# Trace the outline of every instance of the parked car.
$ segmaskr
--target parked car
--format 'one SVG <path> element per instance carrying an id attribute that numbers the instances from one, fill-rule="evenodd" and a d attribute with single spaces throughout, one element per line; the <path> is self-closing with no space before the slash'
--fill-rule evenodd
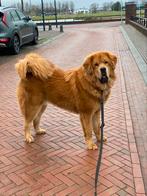
<path id="1" fill-rule="evenodd" d="M 10 49 L 13 54 L 18 54 L 20 51 L 20 47 L 25 44 L 28 43 L 32 42 L 33 44 L 37 44 L 39 35 L 38 30 L 36 23 L 33 22 L 29 16 L 25 16 L 22 12 L 21 13 L 18 9 L 10 7 L 0 7 L 0 47 L 5 47 L 8 49 Z"/>

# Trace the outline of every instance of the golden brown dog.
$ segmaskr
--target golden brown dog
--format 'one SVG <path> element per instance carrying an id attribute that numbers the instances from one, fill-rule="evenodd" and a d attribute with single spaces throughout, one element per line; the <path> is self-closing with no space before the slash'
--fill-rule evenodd
<path id="1" fill-rule="evenodd" d="M 16 69 L 21 79 L 18 86 L 17 93 L 20 108 L 25 120 L 24 125 L 25 138 L 26 142 L 33 142 L 34 140 L 31 134 L 30 128 L 32 123 L 37 134 L 42 134 L 46 132 L 39 127 L 40 119 L 42 114 L 46 108 L 48 102 L 53 104 L 59 107 L 75 113 L 79 114 L 86 142 L 88 146 L 88 149 L 96 149 L 97 145 L 93 143 L 92 138 L 92 129 L 95 134 L 98 141 L 100 140 L 100 100 L 102 95 L 105 102 L 108 98 L 110 93 L 111 86 L 112 87 L 115 80 L 115 72 L 114 72 L 117 60 L 116 56 L 108 52 L 95 52 L 86 57 L 82 65 L 76 69 L 65 71 L 56 66 L 52 63 L 46 60 L 37 54 L 29 54 L 23 59 L 19 61 L 16 65 Z"/>

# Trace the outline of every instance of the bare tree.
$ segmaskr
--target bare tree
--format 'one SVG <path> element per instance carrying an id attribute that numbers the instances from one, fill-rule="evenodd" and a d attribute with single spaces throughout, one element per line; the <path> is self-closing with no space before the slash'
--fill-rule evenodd
<path id="1" fill-rule="evenodd" d="M 103 5 L 103 10 L 106 11 L 111 10 L 111 9 L 113 2 L 105 2 Z"/>
<path id="2" fill-rule="evenodd" d="M 30 10 L 30 7 L 27 1 L 24 6 L 24 10 L 26 14 L 29 14 Z"/>
<path id="3" fill-rule="evenodd" d="M 90 10 L 92 13 L 96 13 L 98 9 L 99 5 L 96 3 L 92 3 L 90 6 Z"/>
<path id="4" fill-rule="evenodd" d="M 15 7 L 17 7 L 20 11 L 21 9 L 21 4 L 22 3 L 18 2 Z"/>
<path id="5" fill-rule="evenodd" d="M 74 2 L 71 0 L 72 1 L 67 1 L 67 0 L 62 2 L 62 1 L 58 0 L 60 1 L 57 1 L 57 13 L 70 13 L 74 11 Z M 29 0 L 31 1 L 26 2 L 24 5 L 24 9 L 25 13 L 31 15 L 36 16 L 34 15 L 38 16 L 41 15 L 41 9 L 40 5 L 33 4 L 33 1 Z M 44 4 L 44 10 L 46 14 L 53 14 L 55 11 L 54 5 L 54 1 L 52 0 L 49 1 Z M 22 6 L 21 8 L 21 2 L 16 3 L 18 4 L 13 3 L 13 6 L 16 7 L 21 10 Z"/>
<path id="6" fill-rule="evenodd" d="M 62 6 L 60 1 L 58 1 L 57 4 L 57 9 L 58 13 L 61 13 L 62 9 L 61 10 Z"/>
<path id="7" fill-rule="evenodd" d="M 74 12 L 75 6 L 74 7 L 74 3 L 75 2 L 71 1 L 69 3 L 69 8 L 71 12 Z"/>
<path id="8" fill-rule="evenodd" d="M 32 5 L 31 12 L 32 17 L 33 16 L 37 15 L 35 16 L 40 16 L 41 14 L 41 10 L 40 6 L 34 5 Z"/>
<path id="9" fill-rule="evenodd" d="M 52 13 L 53 13 L 55 8 L 54 9 L 54 5 L 51 1 L 49 4 L 49 12 Z"/>
<path id="10" fill-rule="evenodd" d="M 69 10 L 69 2 L 67 0 L 65 3 L 65 12 L 67 13 Z"/>

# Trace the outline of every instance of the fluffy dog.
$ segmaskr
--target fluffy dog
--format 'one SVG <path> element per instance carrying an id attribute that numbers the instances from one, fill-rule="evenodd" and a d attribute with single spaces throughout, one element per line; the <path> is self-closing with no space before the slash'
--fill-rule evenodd
<path id="1" fill-rule="evenodd" d="M 16 69 L 20 77 L 20 81 L 17 90 L 18 101 L 19 101 L 21 111 L 24 117 L 24 126 L 25 138 L 26 142 L 30 143 L 34 141 L 30 128 L 32 123 L 37 134 L 44 134 L 46 130 L 44 130 L 39 127 L 41 115 L 45 111 L 48 102 L 53 104 L 59 107 L 80 115 L 80 118 L 85 138 L 86 143 L 89 149 L 97 149 L 97 145 L 93 142 L 92 137 L 92 130 L 93 130 L 98 141 L 100 140 L 100 100 L 103 95 L 104 103 L 109 98 L 110 90 L 114 83 L 115 79 L 115 69 L 117 58 L 115 55 L 108 52 L 95 52 L 86 57 L 83 63 L 80 67 L 70 70 L 65 71 L 61 69 L 57 66 L 37 54 L 32 53 L 27 55 L 24 59 L 20 60 L 16 65 Z"/>

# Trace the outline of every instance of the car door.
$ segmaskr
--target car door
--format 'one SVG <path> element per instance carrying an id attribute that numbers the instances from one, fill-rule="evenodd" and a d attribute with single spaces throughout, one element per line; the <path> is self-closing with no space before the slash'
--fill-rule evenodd
<path id="1" fill-rule="evenodd" d="M 16 10 L 12 9 L 14 10 L 10 10 L 10 14 L 12 19 L 12 22 L 14 26 L 14 31 L 13 29 L 14 33 L 17 32 L 19 36 L 20 40 L 20 44 L 23 44 L 24 41 L 23 38 L 25 35 L 25 28 L 24 24 L 20 19 L 20 18 L 17 13 Z"/>
<path id="2" fill-rule="evenodd" d="M 13 22 L 14 27 L 14 31 L 18 33 L 19 34 L 20 42 L 21 45 L 25 43 L 24 36 L 25 38 L 25 28 L 24 23 L 20 18 L 17 13 L 16 10 L 11 10 L 10 12 Z"/>
<path id="3" fill-rule="evenodd" d="M 21 20 L 24 24 L 25 28 L 25 34 L 23 38 L 25 41 L 25 43 L 27 43 L 33 40 L 33 26 L 29 17 L 26 17 L 23 13 L 18 10 L 16 11 L 19 16 Z"/>
<path id="4" fill-rule="evenodd" d="M 31 17 L 28 21 L 28 28 L 30 33 L 29 38 L 31 42 L 34 38 L 34 29 L 35 27 L 33 21 L 32 22 Z"/>

